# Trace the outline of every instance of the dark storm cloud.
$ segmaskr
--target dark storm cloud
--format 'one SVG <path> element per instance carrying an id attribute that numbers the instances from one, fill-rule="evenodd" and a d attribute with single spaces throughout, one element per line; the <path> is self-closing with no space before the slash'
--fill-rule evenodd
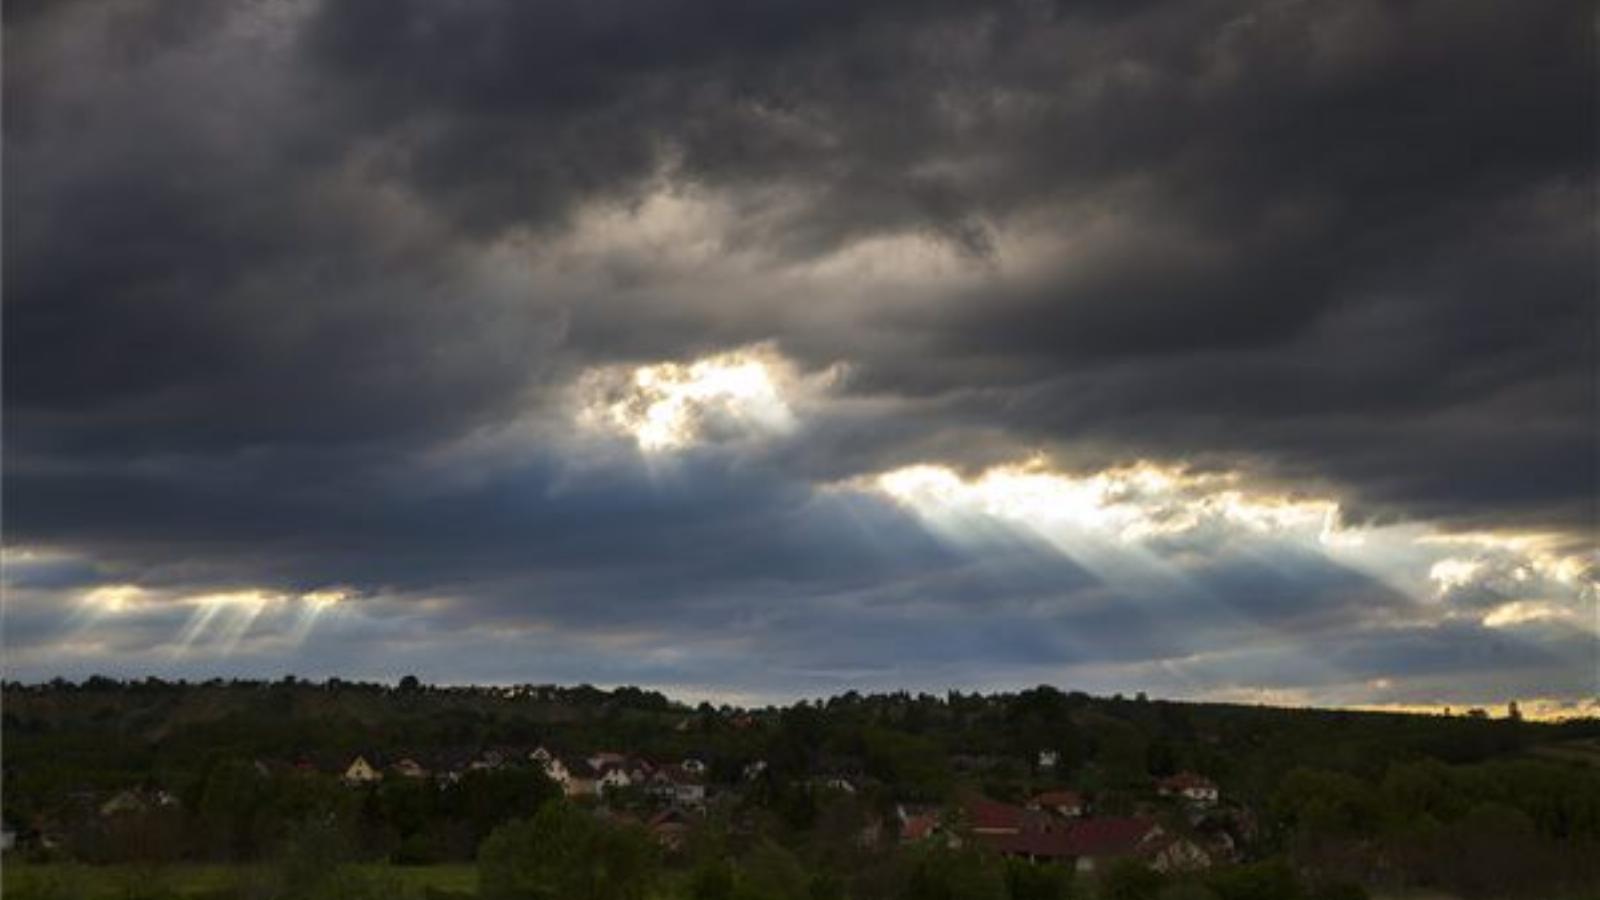
<path id="1" fill-rule="evenodd" d="M 1594 498 L 1591 25 L 1581 2 L 1195 3 L 387 2 L 7 4 L 5 28 L 5 541 L 79 555 L 6 568 L 18 590 L 70 589 L 98 577 L 170 590 L 249 586 L 451 598 L 444 630 L 535 621 L 582 629 L 729 630 L 798 671 L 878 671 L 984 658 L 1022 669 L 1188 655 L 1253 632 L 1300 638 L 1356 629 L 1363 616 L 1415 617 L 1410 599 L 1338 563 L 1279 547 L 1276 569 L 1230 546 L 1209 546 L 1187 589 L 1158 597 L 1103 584 L 1084 567 L 1015 534 L 991 545 L 954 547 L 887 502 L 814 487 L 923 460 L 979 467 L 1042 451 L 1086 469 L 1141 456 L 1232 469 L 1341 499 L 1349 518 L 1587 534 Z M 787 438 L 764 448 L 704 448 L 659 469 L 569 440 L 563 387 L 592 366 L 686 358 L 766 339 L 812 372 L 842 361 L 849 375 Z M 706 203 L 708 222 L 647 252 L 612 241 L 595 210 L 641 211 L 661 196 Z M 940 247 L 960 276 L 941 280 L 874 248 L 915 238 Z M 506 460 L 459 455 L 461 445 L 523 420 L 541 424 Z M 851 253 L 891 268 L 829 275 Z"/>

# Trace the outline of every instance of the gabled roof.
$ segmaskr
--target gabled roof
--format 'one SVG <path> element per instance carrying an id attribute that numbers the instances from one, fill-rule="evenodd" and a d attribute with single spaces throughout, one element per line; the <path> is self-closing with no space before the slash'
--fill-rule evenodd
<path id="1" fill-rule="evenodd" d="M 974 796 L 966 799 L 963 804 L 970 827 L 976 830 L 998 831 L 1003 830 L 1017 831 L 1022 828 L 1027 812 L 1021 807 L 995 801 L 982 797 Z"/>

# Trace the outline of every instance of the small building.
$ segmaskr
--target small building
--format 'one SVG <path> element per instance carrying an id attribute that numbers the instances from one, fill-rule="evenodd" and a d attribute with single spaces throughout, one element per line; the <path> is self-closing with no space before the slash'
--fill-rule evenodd
<path id="1" fill-rule="evenodd" d="M 368 761 L 364 755 L 357 755 L 346 768 L 341 779 L 348 784 L 354 785 L 375 783 L 382 780 L 382 773 Z"/>
<path id="2" fill-rule="evenodd" d="M 572 798 L 595 797 L 599 792 L 599 781 L 600 775 L 586 760 L 576 760 L 562 767 L 563 778 L 557 779 L 566 797 Z"/>
<path id="3" fill-rule="evenodd" d="M 619 764 L 605 767 L 595 780 L 597 792 L 602 794 L 631 786 L 634 782 L 625 767 Z"/>
<path id="4" fill-rule="evenodd" d="M 1160 796 L 1177 798 L 1199 805 L 1211 805 L 1218 802 L 1220 793 L 1216 784 L 1204 776 L 1191 772 L 1181 772 L 1172 776 L 1160 779 L 1157 783 L 1157 789 Z"/>
<path id="5" fill-rule="evenodd" d="M 1075 867 L 1080 872 L 1091 872 L 1100 869 L 1113 860 L 1132 857 L 1147 858 L 1161 847 L 1167 836 L 1165 830 L 1153 819 L 1142 817 L 1107 817 L 1085 819 L 1074 824 L 1065 834 L 1064 850 L 1075 860 Z"/>
<path id="6" fill-rule="evenodd" d="M 668 765 L 660 768 L 653 774 L 647 788 L 648 793 L 660 800 L 686 807 L 701 807 L 707 798 L 705 784 L 695 775 L 676 765 Z"/>
<path id="7" fill-rule="evenodd" d="M 566 764 L 558 757 L 545 753 L 541 756 L 543 748 L 530 755 L 530 760 L 540 767 L 546 776 L 565 791 L 572 779 L 572 773 Z"/>
<path id="8" fill-rule="evenodd" d="M 1057 766 L 1059 759 L 1059 755 L 1058 751 L 1051 749 L 1047 749 L 1038 751 L 1037 758 L 1037 767 L 1041 769 L 1053 769 Z"/>
<path id="9" fill-rule="evenodd" d="M 709 769 L 707 765 L 701 758 L 694 756 L 688 756 L 680 764 L 684 770 L 698 777 L 704 777 Z"/>
<path id="10" fill-rule="evenodd" d="M 429 771 L 413 758 L 407 757 L 401 759 L 394 763 L 391 769 L 397 776 L 414 779 L 423 779 L 428 777 Z"/>
<path id="11" fill-rule="evenodd" d="M 1028 805 L 1030 809 L 1042 810 L 1064 818 L 1078 818 L 1086 814 L 1087 806 L 1083 797 L 1074 791 L 1066 790 L 1055 790 L 1038 794 L 1031 799 Z"/>
<path id="12" fill-rule="evenodd" d="M 111 817 L 121 814 L 143 812 L 147 807 L 146 799 L 138 791 L 131 789 L 126 789 L 118 792 L 99 806 L 99 812 L 102 817 Z"/>

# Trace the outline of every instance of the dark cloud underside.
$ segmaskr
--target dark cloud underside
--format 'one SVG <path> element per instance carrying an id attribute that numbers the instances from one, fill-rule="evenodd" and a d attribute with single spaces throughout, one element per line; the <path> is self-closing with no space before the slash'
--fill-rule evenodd
<path id="1" fill-rule="evenodd" d="M 739 638 L 797 653 L 774 635 L 856 629 L 816 665 L 842 672 L 871 659 L 903 674 L 948 658 L 1026 665 L 1090 659 L 1095 636 L 1142 628 L 1142 639 L 1098 647 L 1119 664 L 1202 653 L 1241 622 L 1287 637 L 1356 633 L 1361 615 L 1413 616 L 1410 599 L 1355 569 L 1309 557 L 1270 566 L 1226 553 L 1192 569 L 1202 594 L 1229 602 L 1152 611 L 1153 596 L 1097 607 L 1098 580 L 1077 562 L 1031 546 L 951 547 L 890 502 L 817 488 L 921 461 L 972 469 L 1042 453 L 1071 470 L 1144 460 L 1250 472 L 1261 484 L 1338 498 L 1348 522 L 1417 522 L 1430 529 L 1553 533 L 1580 550 L 1592 532 L 1596 483 L 1593 10 L 1574 2 L 674 2 L 293 2 L 245 6 L 130 2 L 7 4 L 5 27 L 5 543 L 75 555 L 10 578 L 30 592 L 113 578 L 168 589 L 249 585 L 451 597 L 452 623 L 573 627 L 729 622 Z M 785 440 L 759 450 L 700 447 L 662 469 L 610 449 L 573 451 L 567 387 L 598 367 L 682 360 L 766 340 L 810 375 L 842 363 L 847 374 Z M 1403 669 L 1398 640 L 1338 654 L 1349 673 Z M 970 604 L 1008 617 L 960 630 Z M 1033 617 L 1064 608 L 1049 634 L 1028 636 Z"/>

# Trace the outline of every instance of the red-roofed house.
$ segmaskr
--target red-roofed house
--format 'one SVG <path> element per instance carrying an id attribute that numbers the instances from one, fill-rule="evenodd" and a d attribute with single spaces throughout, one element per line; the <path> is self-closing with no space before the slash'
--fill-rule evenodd
<path id="1" fill-rule="evenodd" d="M 1026 815 L 1025 808 L 974 796 L 966 799 L 963 804 L 968 825 L 975 836 L 1016 834 L 1022 831 Z"/>

